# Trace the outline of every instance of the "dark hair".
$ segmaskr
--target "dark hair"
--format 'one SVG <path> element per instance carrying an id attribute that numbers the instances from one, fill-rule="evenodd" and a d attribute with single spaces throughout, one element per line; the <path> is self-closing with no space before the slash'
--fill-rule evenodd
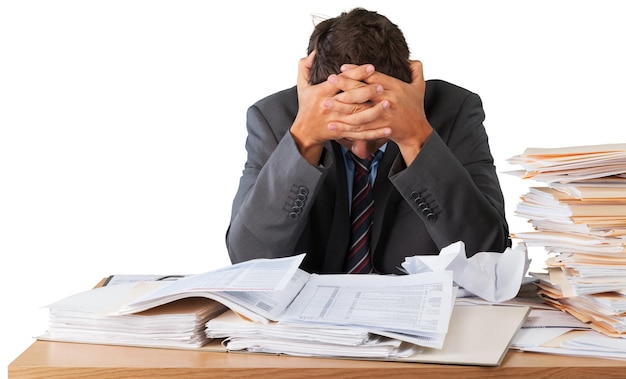
<path id="1" fill-rule="evenodd" d="M 339 74 L 341 65 L 348 63 L 360 65 L 369 63 L 374 65 L 377 71 L 407 82 L 411 83 L 411 73 L 409 63 L 409 49 L 403 34 L 399 28 L 383 15 L 360 8 L 356 8 L 348 12 L 343 12 L 340 16 L 325 20 L 317 24 L 309 40 L 308 55 L 316 49 L 316 55 L 310 71 L 309 83 L 316 84 L 325 81 L 330 74 Z"/>

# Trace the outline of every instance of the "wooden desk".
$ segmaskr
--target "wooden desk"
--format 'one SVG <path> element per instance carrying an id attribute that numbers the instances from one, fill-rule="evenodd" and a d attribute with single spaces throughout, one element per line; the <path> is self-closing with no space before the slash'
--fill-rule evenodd
<path id="1" fill-rule="evenodd" d="M 532 378 L 536 379 L 609 378 L 626 378 L 626 362 L 621 361 L 514 352 L 509 351 L 499 367 L 464 366 L 311 358 L 307 358 L 239 353 L 220 353 L 80 344 L 36 341 L 8 366 L 8 378 L 167 378 L 271 378 L 275 379 L 290 378 L 351 378 L 374 377 L 389 378 L 393 377 L 446 378 Z"/>

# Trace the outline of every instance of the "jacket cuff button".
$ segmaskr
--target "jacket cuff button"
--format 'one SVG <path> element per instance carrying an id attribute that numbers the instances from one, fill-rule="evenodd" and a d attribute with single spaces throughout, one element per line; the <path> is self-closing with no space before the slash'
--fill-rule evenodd
<path id="1" fill-rule="evenodd" d="M 417 192 L 418 191 L 413 191 L 412 193 L 411 191 L 410 198 L 414 200 L 415 200 L 419 198 L 421 198 L 421 193 Z"/>

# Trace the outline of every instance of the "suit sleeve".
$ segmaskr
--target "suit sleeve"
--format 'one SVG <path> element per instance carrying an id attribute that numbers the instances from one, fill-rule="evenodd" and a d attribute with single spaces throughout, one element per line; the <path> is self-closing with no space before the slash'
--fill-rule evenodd
<path id="1" fill-rule="evenodd" d="M 310 164 L 300 154 L 288 129 L 289 122 L 282 123 L 286 132 L 278 133 L 275 125 L 270 125 L 258 107 L 252 105 L 247 114 L 247 124 L 248 136 L 246 141 L 247 159 L 232 207 L 231 220 L 226 236 L 226 243 L 231 261 L 235 263 L 256 258 L 273 258 L 296 254 L 295 248 L 298 238 L 305 227 L 310 209 L 314 199 L 332 161 L 329 154 L 322 155 L 328 159 L 317 167 Z"/>
<path id="2" fill-rule="evenodd" d="M 468 92 L 457 111 L 451 115 L 452 122 L 439 124 L 416 158 L 409 167 L 404 168 L 397 161 L 390 173 L 390 179 L 402 196 L 423 221 L 432 239 L 439 249 L 459 240 L 465 243 L 468 257 L 480 251 L 503 252 L 510 242 L 504 207 L 504 201 L 483 123 L 485 117 L 480 98 L 475 94 Z"/>

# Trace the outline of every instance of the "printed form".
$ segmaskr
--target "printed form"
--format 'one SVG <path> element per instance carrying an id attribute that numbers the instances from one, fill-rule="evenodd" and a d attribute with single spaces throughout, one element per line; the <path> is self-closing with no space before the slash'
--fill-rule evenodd
<path id="1" fill-rule="evenodd" d="M 281 317 L 280 322 L 290 323 L 323 324 L 363 327 L 370 331 L 404 340 L 415 338 L 433 339 L 433 348 L 442 344 L 447 332 L 455 298 L 451 271 L 440 271 L 420 274 L 397 276 L 371 275 L 312 275 L 298 296 Z"/>

